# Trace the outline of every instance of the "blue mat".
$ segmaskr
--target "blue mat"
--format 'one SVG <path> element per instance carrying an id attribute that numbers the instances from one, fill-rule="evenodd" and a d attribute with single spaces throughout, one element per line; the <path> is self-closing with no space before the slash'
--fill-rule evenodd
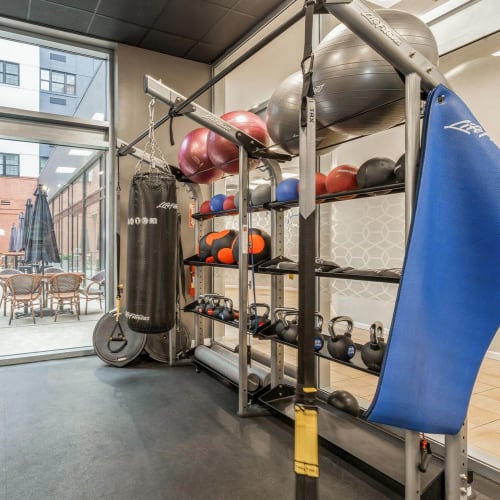
<path id="1" fill-rule="evenodd" d="M 475 379 L 486 351 L 500 324 L 500 150 L 489 137 L 463 102 L 452 92 L 443 86 L 438 86 L 429 95 L 424 119 L 423 146 L 420 164 L 416 204 L 388 346 L 375 398 L 366 415 L 369 421 L 427 433 L 456 434 L 464 422 Z"/>

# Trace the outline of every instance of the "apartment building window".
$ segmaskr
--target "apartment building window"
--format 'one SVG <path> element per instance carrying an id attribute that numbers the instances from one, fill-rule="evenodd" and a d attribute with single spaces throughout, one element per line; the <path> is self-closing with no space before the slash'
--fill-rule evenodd
<path id="1" fill-rule="evenodd" d="M 19 64 L 11 62 L 5 61 L 0 60 L 0 83 L 5 84 L 16 86 L 19 86 Z"/>
<path id="2" fill-rule="evenodd" d="M 74 74 L 57 71 L 46 69 L 41 69 L 40 87 L 42 91 L 71 95 L 76 95 L 76 75 Z"/>
<path id="3" fill-rule="evenodd" d="M 0 153 L 0 176 L 19 177 L 20 173 L 19 168 L 19 155 L 17 154 Z"/>

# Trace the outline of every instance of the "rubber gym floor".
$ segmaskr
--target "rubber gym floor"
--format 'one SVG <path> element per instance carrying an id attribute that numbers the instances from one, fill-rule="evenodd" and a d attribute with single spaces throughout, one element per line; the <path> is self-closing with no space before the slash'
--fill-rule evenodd
<path id="1" fill-rule="evenodd" d="M 295 479 L 293 471 L 293 427 L 274 416 L 243 418 L 237 416 L 237 393 L 205 373 L 196 373 L 192 366 L 171 368 L 141 358 L 131 366 L 120 369 L 107 366 L 95 356 L 79 358 L 0 367 L 0 498 L 9 500 L 134 499 L 203 500 L 290 499 L 295 497 Z M 320 446 L 319 498 L 376 500 L 398 498 L 395 493 L 324 448 Z"/>

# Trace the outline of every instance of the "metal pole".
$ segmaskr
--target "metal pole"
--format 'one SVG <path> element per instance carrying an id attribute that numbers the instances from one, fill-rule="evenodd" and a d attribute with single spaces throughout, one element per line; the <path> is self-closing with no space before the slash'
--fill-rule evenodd
<path id="1" fill-rule="evenodd" d="M 248 156 L 246 151 L 241 145 L 239 148 L 239 164 L 240 168 L 239 177 L 239 250 L 238 254 L 239 270 L 239 374 L 238 415 L 243 416 L 247 416 L 248 406 L 248 386 L 247 382 L 248 364 L 248 357 L 247 348 L 248 344 L 247 319 L 248 289 L 248 238 L 249 234 L 248 219 L 248 193 L 249 185 L 248 162 Z"/>
<path id="2" fill-rule="evenodd" d="M 406 113 L 405 136 L 405 237 L 407 243 L 409 235 L 413 213 L 416 189 L 417 165 L 420 146 L 420 89 L 421 79 L 415 72 L 406 76 L 405 83 L 405 101 Z M 418 465 L 420 458 L 420 441 L 418 432 L 406 430 L 405 435 L 405 500 L 420 499 L 421 491 L 421 480 Z"/>
<path id="3" fill-rule="evenodd" d="M 316 365 L 314 351 L 314 343 L 316 278 L 315 272 L 316 218 L 315 182 L 315 134 L 316 112 L 314 98 L 307 97 L 307 127 L 300 127 L 300 160 L 299 175 L 301 180 L 299 191 L 299 284 L 299 310 L 298 361 L 297 384 L 295 403 L 295 456 L 296 500 L 314 500 L 318 495 L 318 481 L 319 473 L 316 392 Z"/>
<path id="4" fill-rule="evenodd" d="M 283 212 L 275 210 L 271 210 L 271 218 L 272 258 L 279 256 L 284 254 L 284 233 Z M 271 388 L 283 383 L 284 373 L 284 345 L 276 342 L 271 342 L 270 364 L 271 372 Z M 284 277 L 281 275 L 271 275 L 271 299 L 270 303 L 271 311 L 284 305 Z M 282 179 L 282 174 L 278 162 L 274 160 L 264 159 L 263 162 L 268 168 L 271 178 L 272 199 L 276 199 L 276 189 L 277 185 Z"/>
<path id="5" fill-rule="evenodd" d="M 445 435 L 445 500 L 453 500 L 457 499 L 464 500 L 468 499 L 467 454 L 467 422 L 465 422 L 460 431 L 455 435 Z"/>

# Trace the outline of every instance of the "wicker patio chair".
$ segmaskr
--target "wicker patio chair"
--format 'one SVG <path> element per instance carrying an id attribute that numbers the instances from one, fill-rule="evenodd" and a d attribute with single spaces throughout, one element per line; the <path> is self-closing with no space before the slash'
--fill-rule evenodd
<path id="1" fill-rule="evenodd" d="M 7 289 L 7 284 L 6 282 L 9 277 L 13 275 L 22 274 L 22 272 L 16 269 L 4 269 L 0 271 L 0 289 L 2 293 L 0 300 L 0 310 L 3 303 L 3 313 L 6 317 L 7 302 L 9 298 L 9 293 Z"/>
<path id="2" fill-rule="evenodd" d="M 11 305 L 11 312 L 9 322 L 10 326 L 14 316 L 14 310 L 19 307 L 24 307 L 31 310 L 31 314 L 34 324 L 36 323 L 35 318 L 35 311 L 34 306 L 37 301 L 40 308 L 40 316 L 43 315 L 41 300 L 41 290 L 42 292 L 41 277 L 38 275 L 24 274 L 14 274 L 7 279 L 6 283 L 9 296 L 8 299 Z"/>
<path id="3" fill-rule="evenodd" d="M 50 308 L 54 313 L 54 321 L 57 321 L 58 314 L 63 308 L 65 303 L 69 303 L 71 308 L 74 306 L 78 321 L 80 318 L 80 284 L 82 280 L 82 275 L 75 273 L 57 273 L 50 277 L 48 284 L 48 299 L 50 302 Z M 54 310 L 54 300 L 56 304 L 55 311 Z"/>
<path id="4" fill-rule="evenodd" d="M 97 273 L 88 280 L 86 286 L 79 291 L 85 299 L 85 314 L 87 314 L 88 303 L 93 300 L 99 300 L 99 306 L 102 311 L 102 301 L 104 296 L 105 274 L 104 270 Z"/>

